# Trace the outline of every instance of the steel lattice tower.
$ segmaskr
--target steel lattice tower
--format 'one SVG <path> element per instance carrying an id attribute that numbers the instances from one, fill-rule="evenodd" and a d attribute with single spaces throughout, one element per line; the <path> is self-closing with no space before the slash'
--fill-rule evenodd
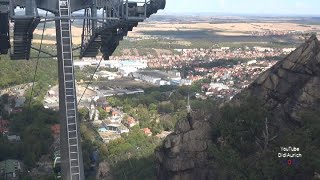
<path id="1" fill-rule="evenodd" d="M 32 44 L 33 32 L 39 23 L 43 23 L 55 20 L 56 28 L 57 53 L 58 63 L 59 91 L 59 109 L 61 129 L 60 140 L 61 166 L 62 180 L 84 180 L 84 174 L 80 132 L 78 117 L 74 71 L 73 58 L 73 49 L 80 49 L 80 58 L 85 57 L 96 57 L 100 51 L 107 61 L 125 35 L 146 18 L 155 13 L 160 9 L 164 9 L 167 0 L 60 0 L 0 0 L 0 54 L 10 54 L 11 60 L 28 60 L 30 57 L 30 52 L 31 48 L 35 49 L 48 55 L 55 56 L 48 52 L 32 47 Z M 83 19 L 83 24 L 82 41 L 80 47 L 73 48 L 72 40 L 71 19 Z M 54 14 L 54 17 L 46 17 L 39 15 L 38 9 L 46 10 Z M 20 16 L 15 14 L 15 7 L 21 7 L 25 8 L 25 14 Z M 72 13 L 79 10 L 84 10 L 84 15 L 75 17 Z M 13 34 L 10 35 L 9 19 L 14 23 Z M 14 40 L 10 43 L 10 36 Z"/>

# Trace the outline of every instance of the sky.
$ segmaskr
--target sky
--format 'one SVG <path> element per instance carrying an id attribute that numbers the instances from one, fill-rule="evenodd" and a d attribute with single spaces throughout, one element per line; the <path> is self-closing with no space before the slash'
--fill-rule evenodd
<path id="1" fill-rule="evenodd" d="M 261 14 L 274 15 L 320 15 L 320 0 L 167 0 L 166 9 L 161 13 L 165 14 L 176 13 L 201 13 L 236 14 L 253 14 L 257 15 Z"/>

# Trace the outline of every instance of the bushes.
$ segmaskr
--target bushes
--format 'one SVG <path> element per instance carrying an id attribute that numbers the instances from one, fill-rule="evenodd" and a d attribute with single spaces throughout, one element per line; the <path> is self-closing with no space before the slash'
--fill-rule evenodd
<path id="1" fill-rule="evenodd" d="M 15 61 L 9 60 L 7 56 L 0 56 L 1 58 L 0 63 L 1 61 L 0 72 L 0 86 L 1 88 L 19 84 L 29 83 L 33 81 L 33 78 L 35 70 L 36 64 L 36 60 L 22 61 Z M 41 59 L 39 62 L 37 77 L 36 76 L 36 81 L 44 82 L 49 83 L 57 80 L 57 61 L 56 61 L 49 59 Z"/>
<path id="2" fill-rule="evenodd" d="M 122 138 L 113 141 L 108 144 L 108 159 L 113 165 L 111 170 L 112 174 L 115 179 L 124 179 L 124 178 L 141 180 L 139 179 L 150 179 L 154 178 L 154 171 L 153 167 L 154 161 L 154 155 L 153 157 L 154 150 L 159 143 L 157 140 L 152 137 L 148 137 L 141 131 L 137 128 L 133 128 L 129 135 Z"/>
<path id="3" fill-rule="evenodd" d="M 213 136 L 216 142 L 214 146 L 210 148 L 211 155 L 215 157 L 212 166 L 217 169 L 221 176 L 228 177 L 236 177 L 239 179 L 284 179 L 290 177 L 299 177 L 299 179 L 311 179 L 314 173 L 320 171 L 320 149 L 319 151 L 320 143 L 319 139 L 320 131 L 320 113 L 317 111 L 310 111 L 299 114 L 304 123 L 301 128 L 296 127 L 295 129 L 290 131 L 281 129 L 280 121 L 285 121 L 275 116 L 270 112 L 265 110 L 260 102 L 254 99 L 242 100 L 240 107 L 230 106 L 226 106 L 221 110 L 222 117 L 215 128 L 215 133 Z M 280 151 L 280 147 L 287 147 L 292 146 L 299 147 L 302 158 L 297 159 L 300 163 L 290 166 L 282 162 L 288 160 L 287 158 L 279 159 L 277 155 Z"/>

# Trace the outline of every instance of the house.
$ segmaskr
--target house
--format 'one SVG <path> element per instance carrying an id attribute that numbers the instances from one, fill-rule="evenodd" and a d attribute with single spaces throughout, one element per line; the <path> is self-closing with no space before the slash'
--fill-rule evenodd
<path id="1" fill-rule="evenodd" d="M 108 132 L 108 130 L 104 127 L 100 127 L 98 130 L 98 132 Z"/>
<path id="2" fill-rule="evenodd" d="M 119 111 L 112 109 L 111 114 L 111 115 L 113 118 L 117 118 L 120 117 L 121 113 Z"/>
<path id="3" fill-rule="evenodd" d="M 53 136 L 59 136 L 60 134 L 60 124 L 56 124 L 52 126 L 51 127 L 51 132 Z"/>
<path id="4" fill-rule="evenodd" d="M 108 131 L 106 132 L 111 132 L 119 134 L 125 133 L 129 133 L 129 129 L 126 127 L 121 123 L 114 123 L 110 121 L 103 121 L 102 126 Z"/>
<path id="5" fill-rule="evenodd" d="M 110 113 L 112 109 L 112 107 L 111 106 L 107 106 L 104 108 L 107 113 Z"/>
<path id="6" fill-rule="evenodd" d="M 150 136 L 152 135 L 152 133 L 150 129 L 148 128 L 145 128 L 141 129 L 145 135 Z"/>
<path id="7" fill-rule="evenodd" d="M 120 138 L 121 138 L 120 134 L 116 134 L 111 132 L 99 132 L 99 134 L 104 143 L 108 143 L 113 140 Z"/>
<path id="8" fill-rule="evenodd" d="M 16 160 L 8 159 L 9 160 L 1 161 L 0 164 L 0 179 L 5 178 L 3 179 L 10 180 L 17 180 L 20 172 L 22 172 L 22 163 L 20 161 Z"/>
<path id="9" fill-rule="evenodd" d="M 9 131 L 9 127 L 10 123 L 8 120 L 4 120 L 0 119 L 0 133 L 2 133 L 3 134 L 8 132 Z"/>
<path id="10" fill-rule="evenodd" d="M 209 88 L 209 84 L 203 84 L 201 88 L 202 91 L 207 91 Z"/>
<path id="11" fill-rule="evenodd" d="M 111 117 L 107 119 L 109 119 L 112 123 L 121 123 L 123 115 L 122 112 L 116 109 L 112 109 L 111 112 Z"/>
<path id="12" fill-rule="evenodd" d="M 20 142 L 21 140 L 20 136 L 16 135 L 8 135 L 7 137 L 10 142 Z"/>
<path id="13" fill-rule="evenodd" d="M 123 121 L 124 125 L 129 128 L 130 128 L 140 123 L 138 122 L 140 121 L 136 121 L 133 117 L 129 116 L 128 118 Z"/>
<path id="14" fill-rule="evenodd" d="M 132 127 L 140 123 L 138 122 L 140 121 L 136 121 L 133 117 L 129 116 L 127 120 L 127 123 L 129 127 Z"/>
<path id="15" fill-rule="evenodd" d="M 51 97 L 56 96 L 56 94 L 53 90 L 49 90 L 47 93 L 48 96 Z"/>

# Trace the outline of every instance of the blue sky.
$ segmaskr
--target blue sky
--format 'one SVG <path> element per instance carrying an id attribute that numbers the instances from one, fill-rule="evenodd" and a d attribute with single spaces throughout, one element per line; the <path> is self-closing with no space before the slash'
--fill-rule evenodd
<path id="1" fill-rule="evenodd" d="M 167 4 L 166 8 L 163 13 L 167 14 L 172 13 L 210 13 L 245 14 L 249 14 L 288 15 L 320 15 L 320 0 L 167 0 Z"/>

